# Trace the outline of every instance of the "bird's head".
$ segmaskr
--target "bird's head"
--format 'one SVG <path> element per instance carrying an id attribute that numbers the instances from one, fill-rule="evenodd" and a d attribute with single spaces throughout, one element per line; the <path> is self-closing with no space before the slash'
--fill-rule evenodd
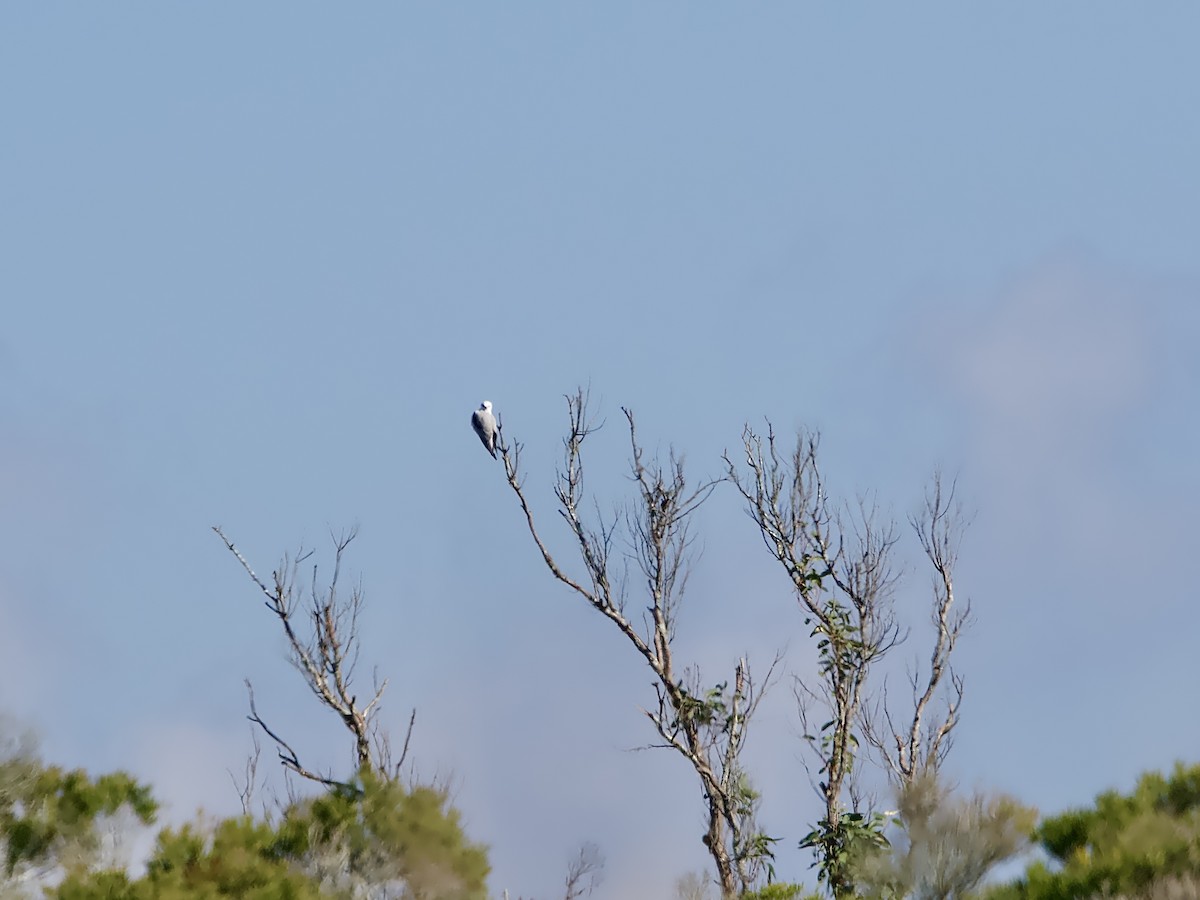
<path id="1" fill-rule="evenodd" d="M 480 406 L 480 410 L 489 411 L 492 409 L 492 402 L 489 400 L 483 400 Z"/>

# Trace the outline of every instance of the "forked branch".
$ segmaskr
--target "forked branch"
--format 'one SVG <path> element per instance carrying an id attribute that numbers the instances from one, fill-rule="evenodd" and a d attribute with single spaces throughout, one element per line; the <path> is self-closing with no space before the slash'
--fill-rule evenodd
<path id="1" fill-rule="evenodd" d="M 286 557 L 272 573 L 269 582 L 260 577 L 220 527 L 213 529 L 265 598 L 264 603 L 278 621 L 287 640 L 288 657 L 318 701 L 336 714 L 353 738 L 356 769 L 369 768 L 386 777 L 396 777 L 408 751 L 414 719 L 410 719 L 400 760 L 393 767 L 387 738 L 380 733 L 376 718 L 388 681 L 376 679 L 367 702 L 360 702 L 353 682 L 360 649 L 359 616 L 365 604 L 361 584 L 355 584 L 347 593 L 341 590 L 343 555 L 357 535 L 356 529 L 332 536 L 335 557 L 330 581 L 322 586 L 315 564 L 305 590 L 301 586 L 300 567 L 312 557 L 312 552 L 301 549 L 294 557 Z M 252 687 L 247 683 L 252 721 L 275 743 L 281 765 L 300 776 L 325 785 L 342 784 L 303 765 L 294 749 L 267 725 L 256 709 Z M 307 622 L 308 627 L 303 633 L 297 622 Z"/>
<path id="2" fill-rule="evenodd" d="M 703 840 L 713 859 L 726 896 L 748 890 L 760 876 L 771 855 L 771 839 L 757 832 L 754 819 L 758 798 L 739 762 L 750 719 L 763 693 L 755 690 L 747 660 L 738 661 L 732 681 L 706 688 L 694 668 L 677 672 L 673 644 L 676 618 L 692 564 L 690 520 L 719 482 L 707 481 L 692 485 L 686 477 L 682 458 L 671 452 L 665 462 L 648 458 L 639 440 L 633 412 L 623 409 L 629 435 L 630 474 L 638 492 L 623 514 L 606 521 L 602 516 L 587 517 L 583 485 L 583 444 L 600 427 L 589 414 L 587 393 L 581 390 L 567 397 L 568 425 L 554 491 L 559 513 L 573 538 L 582 575 L 572 575 L 553 555 L 539 531 L 524 489 L 520 466 L 521 443 L 514 442 L 500 449 L 508 484 L 516 496 L 532 539 L 552 576 L 584 600 L 622 632 L 655 675 L 656 705 L 644 710 L 662 742 L 654 746 L 671 748 L 686 759 L 701 782 L 707 805 L 707 826 Z M 640 624 L 626 613 L 628 566 L 640 573 L 646 606 Z M 623 559 L 613 559 L 618 533 L 628 548 Z M 762 685 L 769 684 L 774 665 Z"/>
<path id="3" fill-rule="evenodd" d="M 911 784 L 920 775 L 939 768 L 950 751 L 964 693 L 964 680 L 953 668 L 951 658 L 961 633 L 971 620 L 970 601 L 956 607 L 954 571 L 958 556 L 958 548 L 966 523 L 961 506 L 956 500 L 956 481 L 947 484 L 939 471 L 933 475 L 920 512 L 909 517 L 909 521 L 933 570 L 931 617 L 935 637 L 928 670 L 921 681 L 917 673 L 912 674 L 912 715 L 907 721 L 899 721 L 888 706 L 886 694 L 881 705 L 883 723 L 874 722 L 868 736 L 880 754 L 893 780 L 900 786 Z M 932 705 L 940 695 L 943 704 L 940 714 L 935 717 Z"/>

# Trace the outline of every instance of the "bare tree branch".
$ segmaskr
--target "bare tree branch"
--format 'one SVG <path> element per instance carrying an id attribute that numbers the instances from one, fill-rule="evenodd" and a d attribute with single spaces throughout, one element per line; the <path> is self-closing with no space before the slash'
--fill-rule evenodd
<path id="1" fill-rule="evenodd" d="M 390 741 L 386 734 L 378 731 L 376 738 L 377 757 L 383 770 L 389 773 L 392 778 L 399 778 L 409 754 L 411 738 L 415 724 L 416 712 L 415 707 L 411 712 L 410 718 L 407 725 L 400 755 L 393 761 Z"/>
<path id="2" fill-rule="evenodd" d="M 585 842 L 579 849 L 578 853 L 570 863 L 565 881 L 564 900 L 577 900 L 582 897 L 591 895 L 602 881 L 605 861 L 596 844 Z"/>
<path id="3" fill-rule="evenodd" d="M 702 784 L 708 813 L 704 842 L 715 863 L 723 890 L 729 896 L 749 889 L 760 876 L 773 840 L 757 832 L 754 819 L 758 798 L 739 762 L 749 720 L 760 701 L 746 659 L 738 660 L 732 680 L 706 689 L 694 667 L 677 672 L 672 643 L 678 613 L 692 564 L 690 518 L 711 494 L 718 480 L 691 484 L 685 474 L 683 459 L 671 451 L 666 462 L 647 458 L 639 441 L 633 412 L 623 409 L 629 435 L 631 476 L 638 494 L 622 514 L 607 521 L 597 512 L 594 524 L 585 517 L 583 444 L 600 427 L 588 413 L 589 394 L 581 389 L 567 398 L 568 426 L 563 459 L 554 489 L 559 512 L 574 540 L 583 576 L 570 575 L 549 550 L 536 526 L 520 472 L 520 442 L 500 448 L 507 480 L 516 496 L 531 537 L 552 576 L 583 599 L 622 632 L 655 675 L 655 706 L 643 710 L 663 742 L 654 746 L 672 748 L 687 760 Z M 623 563 L 632 564 L 641 575 L 646 601 L 640 628 L 626 613 L 627 585 Z M 613 559 L 615 542 L 619 530 L 629 546 L 624 560 Z M 774 663 L 762 687 L 770 684 Z"/>
<path id="4" fill-rule="evenodd" d="M 868 731 L 868 737 L 879 753 L 894 782 L 900 787 L 911 784 L 917 777 L 941 766 L 952 745 L 964 691 L 964 681 L 951 666 L 951 657 L 962 631 L 971 621 L 970 602 L 955 607 L 953 570 L 957 561 L 959 544 L 966 525 L 961 506 L 956 500 L 957 483 L 953 479 L 948 486 L 940 472 L 935 472 L 926 493 L 921 511 L 909 517 L 909 521 L 933 570 L 931 619 L 935 637 L 928 670 L 923 679 L 915 671 L 910 678 L 912 689 L 912 715 L 905 724 L 898 723 L 888 704 L 886 692 Z M 943 698 L 944 707 L 939 717 L 932 718 L 931 704 L 939 696 Z"/>
<path id="5" fill-rule="evenodd" d="M 250 713 L 246 718 L 255 724 L 276 744 L 278 757 L 282 765 L 287 769 L 306 779 L 328 786 L 349 789 L 351 785 L 317 773 L 307 768 L 301 763 L 295 750 L 282 738 L 267 725 L 257 712 L 252 685 L 246 680 Z"/>
<path id="6" fill-rule="evenodd" d="M 248 816 L 252 815 L 253 800 L 257 784 L 257 769 L 259 760 L 261 756 L 261 746 L 257 734 L 252 727 L 251 732 L 253 751 L 248 757 L 245 765 L 243 780 L 240 781 L 232 771 L 228 772 L 238 793 L 244 815 Z"/>
<path id="7" fill-rule="evenodd" d="M 287 641 L 288 657 L 318 701 L 336 714 L 353 739 L 356 769 L 368 768 L 386 777 L 395 777 L 407 756 L 415 715 L 410 718 L 402 755 L 393 769 L 387 738 L 381 734 L 376 717 L 388 682 L 375 677 L 372 692 L 366 701 L 361 703 L 353 683 L 360 652 L 359 617 L 366 601 L 361 584 L 356 582 L 347 594 L 341 591 L 343 556 L 358 534 L 356 529 L 331 535 L 334 551 L 333 571 L 327 585 L 319 581 L 317 565 L 313 566 L 306 590 L 300 587 L 300 567 L 314 555 L 302 548 L 292 557 L 285 557 L 268 582 L 259 576 L 220 527 L 212 527 L 264 596 L 265 604 L 279 622 Z M 290 772 L 328 786 L 344 786 L 342 782 L 303 766 L 293 748 L 266 724 L 255 708 L 253 690 L 247 681 L 251 712 L 249 717 L 276 745 L 281 764 Z M 309 627 L 303 636 L 297 628 L 297 611 Z"/>

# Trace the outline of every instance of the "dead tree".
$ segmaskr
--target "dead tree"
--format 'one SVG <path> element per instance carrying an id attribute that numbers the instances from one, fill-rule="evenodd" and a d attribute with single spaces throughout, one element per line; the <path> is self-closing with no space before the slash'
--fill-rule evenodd
<path id="1" fill-rule="evenodd" d="M 301 568 L 314 554 L 301 548 L 294 556 L 285 556 L 268 583 L 259 576 L 219 526 L 212 528 L 241 565 L 265 598 L 265 606 L 275 616 L 286 638 L 288 658 L 319 702 L 334 713 L 353 737 L 355 770 L 369 769 L 386 779 L 398 778 L 406 759 L 415 719 L 415 709 L 410 717 L 400 758 L 394 760 L 387 735 L 380 729 L 376 717 L 388 681 L 375 679 L 370 699 L 361 703 L 353 683 L 360 650 L 359 616 L 365 603 L 361 585 L 356 584 L 346 595 L 339 587 L 344 553 L 356 536 L 355 529 L 333 537 L 334 551 L 333 573 L 325 586 L 318 581 L 318 567 L 314 564 L 307 585 L 301 581 Z M 296 750 L 265 722 L 257 709 L 253 686 L 246 680 L 251 721 L 275 744 L 279 761 L 287 771 L 326 786 L 347 788 L 351 786 L 302 763 Z"/>
<path id="2" fill-rule="evenodd" d="M 951 665 L 951 656 L 962 632 L 971 620 L 970 601 L 955 607 L 954 570 L 965 521 L 960 505 L 955 502 L 956 484 L 952 481 L 947 488 L 940 473 L 935 473 L 919 513 L 909 517 L 909 521 L 933 570 L 931 619 L 935 637 L 928 670 L 923 677 L 915 670 L 910 676 L 912 712 L 907 717 L 896 714 L 889 708 L 886 690 L 873 715 L 863 719 L 866 736 L 881 758 L 895 787 L 901 789 L 912 785 L 917 778 L 927 774 L 936 774 L 951 748 L 964 692 L 964 680 Z M 931 708 L 940 699 L 941 711 Z"/>
<path id="3" fill-rule="evenodd" d="M 725 455 L 728 478 L 740 492 L 768 550 L 787 572 L 804 616 L 817 641 L 818 663 L 815 685 L 797 677 L 795 691 L 805 738 L 817 762 L 815 778 L 810 767 L 810 777 L 823 806 L 823 817 L 800 844 L 816 850 L 821 877 L 835 897 L 847 896 L 853 889 L 846 861 L 856 846 L 883 843 L 882 823 L 868 812 L 856 787 L 864 693 L 873 667 L 902 638 L 893 613 L 892 594 L 897 577 L 890 558 L 898 536 L 893 525 L 881 522 L 876 508 L 862 500 L 853 511 L 839 511 L 830 503 L 817 461 L 818 437 L 800 432 L 793 452 L 781 451 L 769 423 L 765 439 L 748 427 L 743 431 L 742 464 Z"/>
<path id="4" fill-rule="evenodd" d="M 580 846 L 577 854 L 570 862 L 565 882 L 564 900 L 575 900 L 592 895 L 603 879 L 604 859 L 597 845 L 586 842 Z"/>
<path id="5" fill-rule="evenodd" d="M 589 416 L 587 395 L 581 390 L 567 399 L 569 427 L 555 490 L 559 511 L 572 536 L 584 574 L 575 577 L 554 557 L 540 535 L 523 486 L 520 464 L 521 444 L 504 444 L 500 449 L 508 482 L 523 512 L 530 535 L 550 573 L 603 616 L 623 634 L 655 675 L 655 703 L 644 711 L 662 741 L 652 746 L 672 749 L 686 759 L 700 781 L 706 804 L 706 828 L 702 839 L 713 860 L 723 895 L 733 896 L 750 889 L 768 869 L 774 840 L 759 831 L 755 819 L 758 797 L 740 763 L 749 722 L 763 694 L 754 685 L 746 659 L 737 661 L 731 680 L 706 688 L 696 667 L 679 667 L 674 656 L 675 623 L 692 563 L 689 527 L 691 516 L 710 495 L 717 482 L 688 483 L 681 458 L 671 453 L 666 463 L 647 459 L 638 441 L 633 413 L 624 408 L 631 449 L 630 470 L 637 494 L 624 513 L 606 521 L 598 512 L 594 519 L 584 515 L 582 443 L 599 428 Z M 639 623 L 629 605 L 628 561 L 641 576 L 645 604 Z M 619 536 L 628 546 L 623 559 L 613 550 Z M 774 663 L 762 684 L 769 684 Z"/>

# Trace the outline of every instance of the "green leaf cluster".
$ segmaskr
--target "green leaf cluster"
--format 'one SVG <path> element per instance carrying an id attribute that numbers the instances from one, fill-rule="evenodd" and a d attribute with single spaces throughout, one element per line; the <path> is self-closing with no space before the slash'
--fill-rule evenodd
<path id="1" fill-rule="evenodd" d="M 205 900 L 209 898 L 237 897 L 249 900 L 315 900 L 323 895 L 319 885 L 295 865 L 286 837 L 267 823 L 254 821 L 249 816 L 225 819 L 209 829 L 194 823 L 176 829 L 167 829 L 159 834 L 157 845 L 143 877 L 131 880 L 124 872 L 114 871 L 72 875 L 50 893 L 60 900 L 173 900 L 184 897 Z"/>
<path id="2" fill-rule="evenodd" d="M 325 887 L 358 889 L 363 886 L 402 885 L 416 897 L 485 898 L 486 878 L 490 869 L 485 848 L 467 841 L 458 812 L 448 805 L 445 792 L 424 785 L 409 789 L 370 770 L 364 769 L 351 789 L 339 788 L 292 808 L 281 831 Z"/>
<path id="3" fill-rule="evenodd" d="M 51 893 L 62 900 L 162 900 L 235 897 L 251 900 L 307 900 L 319 897 L 387 897 L 429 900 L 483 900 L 486 896 L 486 878 L 489 871 L 486 849 L 466 840 L 456 811 L 449 807 L 445 793 L 429 787 L 410 788 L 366 770 L 352 784 L 291 804 L 275 822 L 245 816 L 226 819 L 209 826 L 194 824 L 162 831 L 143 877 L 132 880 L 122 872 L 74 872 Z"/>
<path id="4" fill-rule="evenodd" d="M 782 882 L 774 882 L 750 892 L 742 894 L 739 900 L 819 900 L 819 895 L 805 892 L 804 885 Z"/>
<path id="5" fill-rule="evenodd" d="M 118 772 L 93 778 L 84 771 L 43 765 L 29 750 L 10 750 L 0 761 L 0 848 L 3 854 L 3 876 L 11 880 L 29 873 L 48 872 L 57 868 L 72 872 L 85 869 L 94 861 L 99 844 L 97 825 L 126 808 L 143 824 L 152 824 L 158 809 L 149 789 L 126 773 Z"/>
<path id="6" fill-rule="evenodd" d="M 723 682 L 706 691 L 702 697 L 692 695 L 686 688 L 682 680 L 677 685 L 679 692 L 678 709 L 676 715 L 681 725 L 692 723 L 702 727 L 708 728 L 720 723 L 722 731 L 727 732 L 733 727 L 737 720 L 733 714 L 730 701 L 726 699 L 727 682 Z"/>
<path id="7" fill-rule="evenodd" d="M 1106 895 L 1147 893 L 1162 880 L 1189 880 L 1200 876 L 1200 766 L 1186 767 L 1178 763 L 1169 776 L 1151 772 L 1142 776 L 1130 794 L 1108 791 L 1097 796 L 1094 807 L 1074 810 L 1044 820 L 1038 828 L 1035 837 L 1051 859 L 1050 865 L 1040 862 L 1031 865 L 1022 879 L 991 891 L 988 900 L 1062 900 Z"/>
<path id="8" fill-rule="evenodd" d="M 853 895 L 852 865 L 865 854 L 887 846 L 888 841 L 883 829 L 887 819 L 878 813 L 867 816 L 857 812 L 841 813 L 834 822 L 823 818 L 799 843 L 800 849 L 814 849 L 817 853 L 818 879 L 827 886 L 834 897 L 848 897 Z"/>

